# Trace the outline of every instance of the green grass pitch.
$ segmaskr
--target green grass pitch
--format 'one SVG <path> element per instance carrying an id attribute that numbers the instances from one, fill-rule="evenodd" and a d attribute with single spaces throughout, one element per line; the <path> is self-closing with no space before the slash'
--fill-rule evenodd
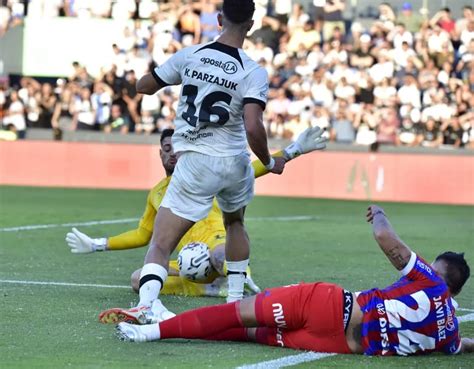
<path id="1" fill-rule="evenodd" d="M 9 284 L 0 282 L 0 368 L 232 368 L 240 365 L 257 363 L 300 353 L 292 350 L 242 343 L 188 341 L 178 340 L 144 344 L 123 343 L 114 338 L 113 327 L 97 323 L 97 314 L 107 307 L 127 307 L 138 300 L 132 290 L 58 286 Z M 368 202 L 360 202 L 260 197 L 255 199 L 247 211 L 250 218 L 263 217 L 307 215 L 315 216 L 312 220 L 288 221 L 253 220 L 246 223 L 251 239 L 251 261 L 255 280 L 262 288 L 304 281 L 326 280 L 338 283 L 348 289 L 357 290 L 384 286 L 397 279 L 397 274 L 378 248 L 364 219 Z M 118 285 L 128 285 L 130 273 L 142 264 L 146 249 L 79 255 L 71 254 L 64 240 L 68 227 L 0 233 L 0 280 L 48 281 Z M 39 224 L 55 224 L 139 217 L 145 205 L 146 192 L 12 187 L 0 187 L 0 228 Z M 470 265 L 474 266 L 474 207 L 388 203 L 382 204 L 399 234 L 419 254 L 430 260 L 446 249 L 466 252 Z M 472 368 L 473 355 L 450 357 L 441 355 L 405 358 L 374 358 L 351 355 L 339 355 L 299 365 L 306 368 Z M 213 298 L 162 297 L 165 305 L 176 312 L 224 301 Z M 87 226 L 79 228 L 93 237 L 111 235 L 133 228 L 135 223 Z M 471 279 L 457 300 L 461 307 L 474 309 L 474 283 Z M 461 324 L 462 335 L 474 337 L 474 321 Z"/>

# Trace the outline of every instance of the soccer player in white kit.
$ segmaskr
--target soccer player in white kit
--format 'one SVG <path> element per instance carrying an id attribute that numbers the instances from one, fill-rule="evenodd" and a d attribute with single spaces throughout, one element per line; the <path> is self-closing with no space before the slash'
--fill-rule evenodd
<path id="1" fill-rule="evenodd" d="M 185 233 L 198 221 L 206 217 L 215 197 L 223 213 L 227 237 L 225 250 L 229 284 L 227 301 L 231 302 L 242 299 L 246 271 L 249 260 L 249 239 L 244 227 L 244 212 L 254 193 L 254 176 L 246 143 L 271 173 L 283 173 L 285 162 L 284 158 L 272 158 L 269 153 L 262 115 L 266 104 L 268 89 L 268 77 L 265 69 L 249 58 L 241 48 L 247 33 L 253 25 L 252 17 L 255 9 L 254 0 L 224 0 L 222 12 L 217 16 L 222 32 L 216 41 L 184 48 L 171 57 L 166 63 L 141 78 L 137 83 L 137 92 L 152 95 L 165 86 L 182 84 L 175 123 L 176 127 L 172 140 L 175 152 L 179 153 L 179 159 L 167 191 L 155 220 L 153 235 L 140 276 L 139 303 L 137 307 L 126 312 L 136 316 L 140 323 L 165 320 L 173 316 L 161 303 L 158 297 L 168 273 L 169 257 Z M 123 317 L 117 313 L 111 318 L 121 321 Z"/>

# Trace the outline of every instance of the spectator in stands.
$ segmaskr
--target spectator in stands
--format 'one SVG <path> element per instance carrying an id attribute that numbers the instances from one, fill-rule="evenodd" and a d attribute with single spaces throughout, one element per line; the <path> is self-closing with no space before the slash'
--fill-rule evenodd
<path id="1" fill-rule="evenodd" d="M 373 91 L 375 100 L 374 99 L 375 106 L 379 107 L 390 106 L 394 106 L 397 98 L 397 91 L 391 82 L 392 80 L 388 78 L 384 78 L 380 83 L 376 85 Z"/>
<path id="2" fill-rule="evenodd" d="M 50 18 L 59 17 L 60 12 L 64 5 L 64 0 L 30 0 L 28 3 L 28 17 L 35 18 Z"/>
<path id="3" fill-rule="evenodd" d="M 268 131 L 272 136 L 272 132 L 277 131 L 279 122 L 285 122 L 288 118 L 288 110 L 290 105 L 290 101 L 284 88 L 280 88 L 278 91 L 277 96 L 269 102 L 267 107 L 268 111 Z M 272 125 L 275 123 L 278 126 L 273 129 Z"/>
<path id="4" fill-rule="evenodd" d="M 460 50 L 459 60 L 456 67 L 456 71 L 459 75 L 462 80 L 467 80 L 470 72 L 473 68 L 472 65 L 474 62 L 474 34 L 466 48 L 462 51 Z M 473 32 L 474 32 L 474 21 L 470 22 L 470 27 L 472 24 Z"/>
<path id="5" fill-rule="evenodd" d="M 452 18 L 451 16 L 451 12 L 449 8 L 443 8 L 435 14 L 433 18 L 429 21 L 432 26 L 437 25 L 446 32 L 452 37 L 455 37 L 455 22 Z"/>
<path id="6" fill-rule="evenodd" d="M 470 118 L 469 122 L 466 120 L 462 126 L 464 131 L 463 137 L 462 141 L 463 145 L 471 149 L 474 149 L 474 113 Z"/>
<path id="7" fill-rule="evenodd" d="M 187 5 L 183 5 L 178 16 L 177 30 L 178 30 L 180 42 L 185 46 L 189 46 L 192 44 L 196 44 L 200 42 L 201 32 L 201 25 L 199 16 L 195 13 L 192 4 L 188 3 Z"/>
<path id="8" fill-rule="evenodd" d="M 379 16 L 378 19 L 383 25 L 383 26 L 386 30 L 390 30 L 394 28 L 396 21 L 396 15 L 392 7 L 389 3 L 384 2 L 380 4 L 378 8 L 379 12 Z"/>
<path id="9" fill-rule="evenodd" d="M 139 75 L 141 76 L 147 73 L 149 69 L 150 59 L 148 53 L 144 50 L 140 48 L 137 43 L 128 54 L 127 57 L 127 62 L 124 68 L 129 71 L 134 71 L 135 75 Z"/>
<path id="10" fill-rule="evenodd" d="M 217 13 L 216 5 L 213 1 L 209 0 L 201 0 L 201 11 L 200 15 L 201 35 L 201 42 L 206 42 L 214 40 L 218 36 L 219 32 L 219 26 L 217 20 Z"/>
<path id="11" fill-rule="evenodd" d="M 157 126 L 159 132 L 163 132 L 166 129 L 173 129 L 175 128 L 174 121 L 175 117 L 176 119 L 176 113 L 175 109 L 171 106 L 167 105 L 169 104 L 168 100 L 165 100 L 165 105 L 163 109 L 162 110 L 162 114 L 160 118 L 158 119 Z"/>
<path id="12" fill-rule="evenodd" d="M 352 122 L 349 118 L 348 113 L 346 109 L 341 108 L 337 110 L 331 124 L 330 139 L 338 143 L 353 143 L 355 139 L 355 130 L 352 124 Z"/>
<path id="13" fill-rule="evenodd" d="M 369 146 L 373 144 L 377 141 L 377 137 L 376 130 L 378 122 L 378 118 L 374 111 L 374 105 L 370 104 L 365 104 L 363 109 L 357 112 L 355 116 L 354 123 L 354 127 L 357 131 L 356 136 L 356 144 Z"/>
<path id="14" fill-rule="evenodd" d="M 157 127 L 155 123 L 155 119 L 151 113 L 150 111 L 142 111 L 142 113 L 140 117 L 141 119 L 135 126 L 135 132 L 138 134 L 145 133 L 146 135 L 150 135 Z"/>
<path id="15" fill-rule="evenodd" d="M 115 0 L 112 6 L 112 11 L 111 15 L 113 19 L 122 21 L 126 21 L 132 18 L 137 10 L 137 2 L 134 0 Z"/>
<path id="16" fill-rule="evenodd" d="M 396 109 L 394 107 L 390 106 L 379 111 L 378 115 L 379 122 L 377 128 L 377 143 L 381 144 L 385 144 L 396 145 L 396 135 L 399 128 L 400 124 Z"/>
<path id="17" fill-rule="evenodd" d="M 443 136 L 443 145 L 455 147 L 460 147 L 462 144 L 462 139 L 464 133 L 459 121 L 459 117 L 454 117 L 446 121 L 442 124 L 441 129 Z"/>
<path id="18" fill-rule="evenodd" d="M 405 25 L 406 29 L 413 34 L 416 34 L 420 29 L 423 23 L 423 19 L 421 15 L 417 12 L 413 12 L 413 8 L 411 2 L 406 2 L 402 4 L 402 9 L 397 19 L 398 22 Z"/>
<path id="19" fill-rule="evenodd" d="M 462 18 L 458 19 L 455 26 L 456 32 L 458 38 L 462 38 L 461 36 L 463 32 L 467 29 L 468 23 L 473 20 L 474 20 L 474 14 L 473 7 L 470 5 L 465 5 L 463 8 L 463 14 Z"/>
<path id="20" fill-rule="evenodd" d="M 374 58 L 371 51 L 371 36 L 367 34 L 362 34 L 359 38 L 359 42 L 357 47 L 356 47 L 351 55 L 350 60 L 350 64 L 355 68 L 362 70 L 369 68 L 374 64 Z"/>
<path id="21" fill-rule="evenodd" d="M 95 124 L 98 126 L 97 129 L 102 130 L 102 127 L 109 122 L 110 114 L 111 107 L 112 103 L 113 90 L 106 84 L 102 82 L 96 82 L 94 85 L 94 92 L 91 96 L 92 109 L 95 113 Z"/>
<path id="22" fill-rule="evenodd" d="M 54 109 L 57 99 L 56 95 L 54 93 L 52 85 L 50 83 L 46 83 L 41 86 L 41 90 L 40 111 L 39 118 L 37 123 L 39 128 L 52 128 L 51 122 Z"/>
<path id="23" fill-rule="evenodd" d="M 28 86 L 28 93 L 27 100 L 25 103 L 27 122 L 28 127 L 39 127 L 38 123 L 40 116 L 41 112 L 41 108 L 40 106 L 42 98 L 41 92 L 39 90 L 35 90 L 33 86 Z"/>
<path id="24" fill-rule="evenodd" d="M 9 26 L 10 21 L 11 17 L 11 11 L 9 7 L 3 5 L 3 2 L 0 6 L 0 37 L 1 37 L 6 33 Z"/>
<path id="25" fill-rule="evenodd" d="M 302 5 L 298 3 L 293 3 L 291 12 L 288 19 L 287 24 L 287 31 L 289 35 L 293 34 L 297 28 L 302 28 L 310 18 L 308 14 L 304 12 L 304 9 Z"/>
<path id="26" fill-rule="evenodd" d="M 137 93 L 135 88 L 137 80 L 135 72 L 132 70 L 126 73 L 125 79 L 122 90 L 122 97 L 126 105 L 126 108 L 131 119 L 131 123 L 134 125 L 140 122 L 139 107 L 139 103 L 143 95 Z"/>
<path id="27" fill-rule="evenodd" d="M 121 106 L 117 104 L 113 104 L 111 110 L 111 114 L 108 123 L 103 126 L 103 131 L 106 133 L 119 132 L 126 135 L 129 131 L 129 124 L 128 119 L 126 115 L 122 114 Z"/>
<path id="28" fill-rule="evenodd" d="M 437 148 L 442 144 L 443 140 L 443 136 L 440 131 L 437 122 L 433 118 L 429 118 L 424 125 L 421 130 L 418 137 L 418 142 L 424 147 Z"/>
<path id="29" fill-rule="evenodd" d="M 73 87 L 69 86 L 64 88 L 62 92 L 58 98 L 55 105 L 53 114 L 52 119 L 52 125 L 54 128 L 65 129 L 71 129 L 70 125 L 73 116 L 74 104 L 72 88 Z"/>
<path id="30" fill-rule="evenodd" d="M 323 16 L 324 20 L 323 27 L 323 39 L 326 41 L 330 40 L 333 36 L 333 32 L 336 27 L 344 33 L 345 31 L 345 26 L 343 17 L 343 13 L 346 5 L 344 0 L 326 0 L 325 3 Z"/>
<path id="31" fill-rule="evenodd" d="M 93 108 L 91 100 L 91 91 L 86 87 L 81 87 L 78 97 L 77 95 L 73 106 L 73 115 L 72 128 L 75 130 L 85 130 L 87 131 L 96 130 L 95 120 L 96 114 Z"/>
<path id="32" fill-rule="evenodd" d="M 288 43 L 288 50 L 290 53 L 294 53 L 298 51 L 302 44 L 305 50 L 309 50 L 315 45 L 321 42 L 320 33 L 318 29 L 314 27 L 314 22 L 308 19 L 302 28 L 297 28 L 290 36 Z"/>
<path id="33" fill-rule="evenodd" d="M 11 124 L 9 124 L 5 126 L 5 128 L 0 129 L 0 141 L 14 141 L 18 139 L 18 136 L 17 131 L 15 125 Z"/>
<path id="34" fill-rule="evenodd" d="M 400 88 L 399 88 L 397 93 L 398 103 L 402 110 L 405 106 L 409 105 L 418 109 L 422 108 L 421 107 L 421 92 L 416 78 L 412 75 L 407 74 L 404 78 Z"/>
<path id="35" fill-rule="evenodd" d="M 8 128 L 8 126 L 10 125 L 14 126 L 14 131 L 16 132 L 17 136 L 21 139 L 25 138 L 26 134 L 25 108 L 18 95 L 18 91 L 12 89 L 10 96 L 10 101 L 6 112 L 6 116 L 4 117 L 3 124 L 8 130 L 12 131 L 13 127 Z"/>
<path id="36" fill-rule="evenodd" d="M 420 128 L 418 123 L 414 123 L 410 116 L 403 118 L 402 123 L 397 132 L 396 140 L 395 142 L 397 146 L 407 146 L 412 147 L 418 145 L 418 136 L 420 132 Z"/>

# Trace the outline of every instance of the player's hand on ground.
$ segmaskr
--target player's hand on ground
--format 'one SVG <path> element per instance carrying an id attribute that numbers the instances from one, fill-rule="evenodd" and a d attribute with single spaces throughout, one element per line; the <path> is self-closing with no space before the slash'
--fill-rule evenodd
<path id="1" fill-rule="evenodd" d="M 93 239 L 81 232 L 76 228 L 72 228 L 72 231 L 67 233 L 66 237 L 66 241 L 71 250 L 72 253 L 91 253 L 97 251 L 101 251 L 105 250 L 106 242 L 106 238 Z"/>
<path id="2" fill-rule="evenodd" d="M 372 223 L 373 221 L 374 215 L 380 213 L 384 214 L 384 210 L 380 207 L 376 205 L 370 205 L 368 208 L 366 216 L 367 220 L 367 222 Z"/>
<path id="3" fill-rule="evenodd" d="M 325 149 L 328 141 L 328 137 L 323 136 L 326 130 L 316 126 L 314 127 L 309 127 L 299 135 L 296 141 L 290 145 L 284 150 L 289 158 L 292 159 L 300 155 L 308 153 L 313 151 Z"/>
<path id="4" fill-rule="evenodd" d="M 274 167 L 270 170 L 271 173 L 278 174 L 282 174 L 287 160 L 282 157 L 276 157 L 275 159 L 274 157 L 275 163 Z"/>

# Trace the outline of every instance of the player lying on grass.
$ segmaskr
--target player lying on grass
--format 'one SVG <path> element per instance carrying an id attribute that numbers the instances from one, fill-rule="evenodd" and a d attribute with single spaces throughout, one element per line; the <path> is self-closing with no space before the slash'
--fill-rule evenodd
<path id="1" fill-rule="evenodd" d="M 193 275 L 184 270 L 180 270 L 177 259 L 169 262 L 169 275 L 160 294 L 203 296 L 226 296 L 227 284 L 221 277 L 226 275 L 225 260 L 225 246 L 226 232 L 223 224 L 222 213 L 215 200 L 207 218 L 196 223 L 185 235 L 180 241 L 176 250 L 180 251 L 187 245 L 198 243 L 203 243 L 207 245 L 210 251 L 209 270 L 204 279 L 196 281 Z M 167 177 L 161 181 L 149 192 L 146 207 L 137 229 L 132 230 L 107 238 L 91 238 L 87 235 L 74 228 L 66 235 L 66 240 L 73 253 L 89 253 L 97 251 L 118 250 L 132 249 L 146 246 L 151 240 L 155 218 L 177 162 L 177 158 L 173 150 L 171 139 L 174 131 L 169 129 L 162 132 L 160 140 L 160 158 L 166 173 Z M 326 139 L 321 137 L 322 131 L 319 127 L 309 128 L 302 133 L 295 142 L 273 156 L 283 157 L 289 161 L 300 155 L 324 148 Z M 257 159 L 252 164 L 256 178 L 268 173 L 268 169 Z M 132 273 L 131 280 L 132 288 L 138 292 L 141 268 Z M 260 291 L 248 274 L 246 283 L 251 292 L 256 293 Z"/>
<path id="2" fill-rule="evenodd" d="M 428 353 L 439 351 L 448 354 L 456 354 L 462 352 L 473 352 L 474 339 L 460 338 L 455 310 L 455 303 L 452 297 L 457 295 L 469 277 L 470 271 L 462 253 L 446 252 L 439 255 L 431 265 L 418 256 L 398 237 L 381 208 L 373 205 L 368 208 L 367 220 L 371 222 L 375 239 L 394 267 L 400 271 L 402 276 L 400 280 L 384 289 L 374 289 L 352 293 L 335 284 L 321 282 L 315 283 L 304 283 L 266 290 L 259 294 L 237 302 L 191 310 L 161 323 L 145 325 L 136 325 L 123 322 L 117 326 L 118 337 L 123 340 L 138 342 L 175 338 L 241 341 L 255 341 L 262 344 L 321 352 L 350 353 L 373 355 L 406 355 Z"/>

